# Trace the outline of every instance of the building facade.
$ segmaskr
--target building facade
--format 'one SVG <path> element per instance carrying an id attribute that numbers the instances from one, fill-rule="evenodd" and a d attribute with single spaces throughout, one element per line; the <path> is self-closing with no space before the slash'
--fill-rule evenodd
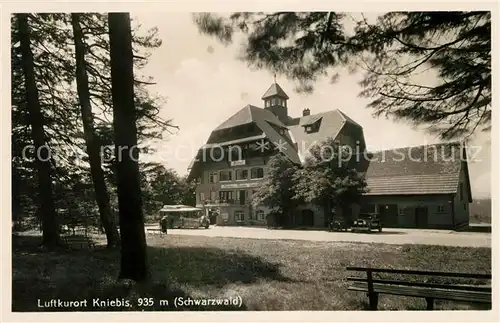
<path id="1" fill-rule="evenodd" d="M 472 200 L 464 146 L 459 143 L 448 143 L 431 146 L 409 147 L 372 153 L 367 152 L 362 126 L 338 109 L 312 115 L 309 108 L 303 109 L 302 116 L 293 118 L 288 115 L 288 96 L 278 84 L 274 82 L 262 97 L 264 109 L 248 104 L 212 131 L 205 145 L 201 147 L 189 167 L 189 177 L 197 180 L 196 205 L 203 208 L 213 224 L 222 225 L 239 225 L 264 226 L 270 210 L 267 206 L 252 207 L 251 200 L 267 174 L 267 163 L 274 154 L 281 152 L 297 165 L 303 163 L 311 146 L 330 137 L 341 145 L 350 147 L 356 159 L 355 167 L 364 174 L 368 185 L 368 192 L 358 205 L 351 205 L 349 216 L 354 218 L 361 212 L 378 212 L 381 216 L 383 225 L 387 227 L 428 228 L 456 228 L 468 224 L 468 205 Z M 300 227 L 326 227 L 329 216 L 325 216 L 323 207 L 314 205 L 302 205 L 293 210 L 291 224 Z M 400 158 L 406 154 L 409 158 Z"/>

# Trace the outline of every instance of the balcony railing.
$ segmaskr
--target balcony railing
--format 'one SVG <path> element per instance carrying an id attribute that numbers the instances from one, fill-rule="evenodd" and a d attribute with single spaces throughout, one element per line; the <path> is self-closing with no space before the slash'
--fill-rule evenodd
<path id="1" fill-rule="evenodd" d="M 215 200 L 206 200 L 205 199 L 204 204 L 218 205 L 225 204 L 235 204 L 235 200 L 231 199 L 217 199 Z"/>
<path id="2" fill-rule="evenodd" d="M 241 200 L 237 199 L 218 199 L 214 200 L 206 200 L 202 202 L 206 205 L 237 205 L 246 206 L 250 205 L 250 200 L 245 200 L 245 203 L 241 203 Z"/>

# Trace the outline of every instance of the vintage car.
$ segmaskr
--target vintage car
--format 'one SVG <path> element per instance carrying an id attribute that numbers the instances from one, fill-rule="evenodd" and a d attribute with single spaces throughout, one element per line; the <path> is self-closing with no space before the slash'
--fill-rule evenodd
<path id="1" fill-rule="evenodd" d="M 352 226 L 351 231 L 353 232 L 366 231 L 370 232 L 373 230 L 378 230 L 380 233 L 382 230 L 382 226 L 381 224 L 379 215 L 376 213 L 361 213 L 353 223 Z"/>
<path id="2" fill-rule="evenodd" d="M 190 206 L 180 205 L 165 205 L 160 211 L 161 218 L 160 222 L 160 226 L 161 230 L 165 232 L 167 228 L 173 229 L 174 228 L 198 228 L 203 227 L 207 230 L 210 226 L 210 222 L 208 217 L 202 214 L 202 209 Z"/>
<path id="3" fill-rule="evenodd" d="M 349 227 L 348 223 L 346 221 L 343 217 L 334 217 L 330 220 L 329 225 L 329 230 L 330 232 L 335 231 L 348 231 Z"/>

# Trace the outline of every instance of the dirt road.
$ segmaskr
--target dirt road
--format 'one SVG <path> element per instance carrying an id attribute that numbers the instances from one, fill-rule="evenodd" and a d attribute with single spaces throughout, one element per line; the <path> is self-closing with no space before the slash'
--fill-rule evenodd
<path id="1" fill-rule="evenodd" d="M 403 244 L 422 244 L 473 247 L 486 247 L 491 248 L 491 234 L 480 232 L 457 232 L 445 230 L 399 229 L 386 229 L 381 233 L 376 232 L 370 233 L 334 232 L 307 230 L 271 230 L 264 228 L 236 227 L 220 227 L 214 226 L 207 229 L 169 229 L 167 234 L 182 235 L 194 235 L 216 237 L 228 237 L 245 238 L 268 239 L 300 240 L 319 241 L 357 242 L 372 243 Z"/>

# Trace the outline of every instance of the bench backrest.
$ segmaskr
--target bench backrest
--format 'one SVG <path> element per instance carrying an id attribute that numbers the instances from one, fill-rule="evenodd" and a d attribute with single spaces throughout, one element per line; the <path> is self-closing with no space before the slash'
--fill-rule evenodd
<path id="1" fill-rule="evenodd" d="M 445 277 L 478 279 L 487 280 L 491 280 L 492 275 L 484 273 L 465 273 L 445 272 L 433 271 L 411 270 L 397 269 L 381 268 L 359 267 L 347 267 L 346 269 L 349 271 L 366 272 L 366 278 L 356 277 L 348 277 L 347 280 L 350 281 L 366 283 L 369 292 L 373 291 L 373 284 L 396 285 L 436 288 L 485 292 L 491 292 L 491 286 L 482 286 L 466 285 L 448 284 L 408 281 L 384 279 L 373 279 L 373 273 L 387 273 L 392 274 L 415 275 L 424 276 Z"/>
<path id="2" fill-rule="evenodd" d="M 420 275 L 434 276 L 445 277 L 468 278 L 481 279 L 486 279 L 491 280 L 492 275 L 484 273 L 467 273 L 445 272 L 433 271 L 411 270 L 381 268 L 359 267 L 347 267 L 346 269 L 349 271 L 359 271 L 375 273 L 388 273 L 397 274 Z"/>

